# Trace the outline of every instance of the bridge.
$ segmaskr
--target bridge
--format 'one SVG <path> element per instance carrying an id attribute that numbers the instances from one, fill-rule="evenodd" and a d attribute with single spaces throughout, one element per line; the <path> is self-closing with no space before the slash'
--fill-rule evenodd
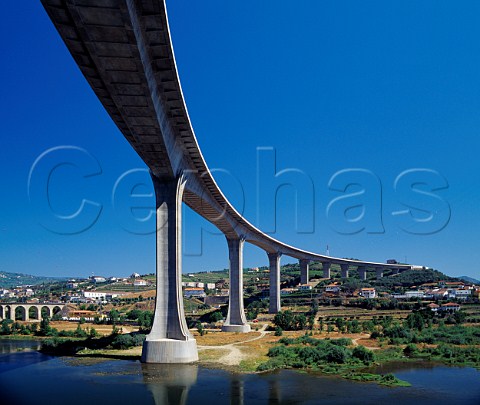
<path id="1" fill-rule="evenodd" d="M 108 113 L 123 135 L 149 168 L 156 195 L 156 216 L 158 225 L 156 237 L 157 283 L 154 325 L 143 346 L 142 361 L 157 363 L 186 363 L 198 360 L 196 341 L 190 333 L 185 322 L 181 286 L 182 261 L 181 242 L 182 223 L 181 208 L 182 202 L 213 224 L 225 235 L 229 253 L 230 291 L 228 314 L 223 327 L 223 331 L 248 332 L 250 328 L 245 316 L 243 302 L 243 247 L 245 242 L 258 246 L 267 253 L 270 270 L 270 314 L 280 311 L 280 259 L 282 255 L 299 259 L 302 283 L 308 282 L 310 261 L 322 262 L 324 276 L 329 277 L 332 264 L 340 265 L 343 277 L 353 270 L 358 271 L 360 278 L 365 279 L 368 271 L 374 271 L 379 278 L 387 267 L 396 271 L 411 269 L 409 265 L 391 265 L 378 262 L 350 260 L 322 255 L 285 244 L 264 233 L 249 222 L 232 206 L 215 181 L 203 157 L 190 121 L 177 71 L 164 0 L 42 0 L 44 7 L 78 66 Z"/>
<path id="2" fill-rule="evenodd" d="M 64 305 L 65 304 L 51 304 L 43 303 L 39 304 L 19 303 L 0 303 L 0 320 L 9 319 L 14 321 L 18 318 L 23 321 L 39 321 L 42 319 L 42 315 L 46 315 L 50 318 L 56 313 L 61 311 Z"/>

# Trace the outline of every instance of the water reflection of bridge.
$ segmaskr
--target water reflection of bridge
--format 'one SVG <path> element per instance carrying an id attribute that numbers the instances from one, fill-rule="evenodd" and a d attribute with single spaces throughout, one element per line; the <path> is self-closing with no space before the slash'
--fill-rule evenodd
<path id="1" fill-rule="evenodd" d="M 143 378 L 146 386 L 152 394 L 156 405 L 181 405 L 186 404 L 189 390 L 197 382 L 198 366 L 194 365 L 171 364 L 167 366 L 160 364 L 144 364 L 142 366 Z"/>
<path id="2" fill-rule="evenodd" d="M 170 364 L 166 366 L 162 364 L 153 364 L 143 363 L 142 368 L 143 380 L 146 386 L 151 393 L 156 405 L 181 405 L 198 401 L 203 404 L 205 393 L 200 387 L 202 384 L 197 379 L 199 368 L 197 365 L 188 364 Z M 249 392 L 250 397 L 245 395 L 245 384 L 248 379 L 245 375 L 234 373 L 227 373 L 226 379 L 230 381 L 230 388 L 229 393 L 222 388 L 221 389 L 222 394 L 229 395 L 230 405 L 242 405 L 249 402 L 255 394 L 255 390 Z M 272 405 L 281 403 L 280 384 L 277 378 L 267 379 L 263 382 L 269 385 L 267 392 L 263 391 L 264 396 L 261 399 Z M 193 394 L 190 394 L 195 396 L 188 401 L 189 390 L 195 386 Z M 219 398 L 213 399 L 211 400 L 217 402 Z M 225 396 L 221 398 L 225 401 Z"/>
<path id="3" fill-rule="evenodd" d="M 43 316 L 51 317 L 62 310 L 64 304 L 48 304 L 44 303 L 40 304 L 18 303 L 2 303 L 0 306 L 0 320 L 6 319 L 28 321 L 40 321 Z"/>

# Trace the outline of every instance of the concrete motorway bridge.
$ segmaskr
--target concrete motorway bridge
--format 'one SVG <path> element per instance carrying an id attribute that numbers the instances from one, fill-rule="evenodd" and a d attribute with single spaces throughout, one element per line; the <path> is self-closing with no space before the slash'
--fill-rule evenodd
<path id="1" fill-rule="evenodd" d="M 40 304 L 16 303 L 0 303 L 0 320 L 9 319 L 14 321 L 18 318 L 23 321 L 40 321 L 42 318 L 42 313 L 50 318 L 54 315 L 62 310 L 64 304 L 48 304 L 44 303 Z"/>
<path id="2" fill-rule="evenodd" d="M 325 276 L 329 277 L 331 264 L 339 264 L 345 277 L 350 269 L 357 269 L 361 278 L 366 278 L 366 271 L 373 270 L 380 277 L 385 268 L 399 270 L 412 268 L 408 265 L 389 265 L 381 263 L 349 260 L 321 255 L 282 243 L 259 230 L 249 222 L 233 207 L 217 185 L 203 157 L 190 121 L 179 80 L 169 29 L 165 3 L 161 0 L 42 0 L 44 7 L 86 79 L 121 132 L 150 169 L 156 195 L 157 224 L 165 224 L 157 229 L 157 290 L 154 325 L 143 347 L 142 359 L 146 362 L 169 363 L 191 362 L 197 359 L 196 342 L 188 330 L 184 315 L 181 285 L 181 238 L 182 226 L 181 207 L 182 201 L 204 218 L 215 225 L 226 237 L 229 251 L 230 273 L 230 296 L 228 313 L 223 330 L 247 333 L 250 329 L 243 308 L 242 254 L 245 241 L 255 245 L 267 252 L 270 268 L 270 313 L 280 311 L 280 258 L 283 254 L 300 260 L 302 284 L 308 282 L 308 263 L 313 260 L 322 262 Z"/>

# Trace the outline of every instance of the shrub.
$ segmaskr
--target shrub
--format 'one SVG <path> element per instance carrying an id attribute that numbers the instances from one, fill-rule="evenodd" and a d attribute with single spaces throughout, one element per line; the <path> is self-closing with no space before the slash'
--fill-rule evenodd
<path id="1" fill-rule="evenodd" d="M 406 346 L 403 351 L 404 355 L 409 357 L 413 356 L 418 353 L 417 347 L 416 345 L 411 343 Z"/>
<path id="2" fill-rule="evenodd" d="M 145 335 L 141 334 L 124 334 L 120 335 L 117 335 L 113 340 L 111 344 L 114 349 L 126 350 L 132 347 L 139 346 L 142 344 L 145 339 Z"/>
<path id="3" fill-rule="evenodd" d="M 357 346 L 353 349 L 352 353 L 352 357 L 356 358 L 363 362 L 363 363 L 368 365 L 368 364 L 372 363 L 375 359 L 373 351 L 372 351 L 368 349 L 363 346 Z"/>
<path id="4" fill-rule="evenodd" d="M 221 311 L 214 311 L 216 312 L 212 312 L 209 317 L 209 321 L 213 323 L 217 322 L 223 319 L 223 317 Z"/>

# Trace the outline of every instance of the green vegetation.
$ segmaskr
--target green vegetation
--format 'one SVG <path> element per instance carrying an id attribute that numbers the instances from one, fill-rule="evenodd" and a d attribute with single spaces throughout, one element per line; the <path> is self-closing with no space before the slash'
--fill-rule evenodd
<path id="1" fill-rule="evenodd" d="M 307 324 L 307 317 L 303 314 L 294 314 L 293 312 L 286 310 L 288 311 L 281 311 L 276 314 L 274 318 L 273 322 L 276 326 L 282 328 L 280 329 L 290 331 L 293 330 L 300 330 L 304 329 Z"/>
<path id="2" fill-rule="evenodd" d="M 383 385 L 394 386 L 405 386 L 410 384 L 399 380 L 394 376 L 390 374 L 384 376 L 366 373 L 361 370 L 375 361 L 375 356 L 373 352 L 362 346 L 357 346 L 352 349 L 349 347 L 353 342 L 349 339 L 331 339 L 319 340 L 306 335 L 299 338 L 283 338 L 279 340 L 280 345 L 272 347 L 268 353 L 269 360 L 259 365 L 256 371 L 267 371 L 282 368 L 290 368 L 319 370 L 325 373 L 338 375 L 344 378 L 363 381 L 373 381 Z"/>
<path id="3" fill-rule="evenodd" d="M 3 320 L 0 324 L 0 335 L 8 336 L 9 335 L 19 335 L 43 337 L 65 337 L 78 338 L 95 337 L 98 335 L 96 331 L 93 327 L 84 329 L 81 328 L 81 320 L 74 331 L 67 331 L 63 330 L 59 331 L 57 329 L 50 326 L 50 320 L 48 317 L 44 317 L 40 323 L 32 323 L 27 325 L 7 319 Z"/>
<path id="4" fill-rule="evenodd" d="M 135 320 L 137 321 L 139 326 L 142 333 L 148 333 L 150 330 L 153 324 L 153 315 L 154 315 L 152 311 L 143 311 L 136 309 L 133 310 L 128 312 L 126 317 L 130 320 Z"/>
<path id="5" fill-rule="evenodd" d="M 74 355 L 83 352 L 83 354 L 95 354 L 95 351 L 109 349 L 123 350 L 142 345 L 146 335 L 140 333 L 120 334 L 118 329 L 114 327 L 111 334 L 108 336 L 97 338 L 91 334 L 81 339 L 75 339 L 56 336 L 52 338 L 43 341 L 40 351 L 51 354 L 62 355 Z"/>
<path id="6" fill-rule="evenodd" d="M 253 301 L 247 305 L 246 309 L 247 313 L 246 314 L 247 320 L 251 320 L 256 319 L 260 311 L 268 309 L 268 300 L 259 300 L 261 301 L 255 300 L 257 301 Z"/>
<path id="7" fill-rule="evenodd" d="M 439 271 L 431 269 L 425 269 L 420 271 L 414 270 L 407 270 L 399 274 L 394 277 L 384 277 L 374 283 L 377 286 L 382 286 L 388 288 L 392 288 L 396 286 L 410 287 L 416 285 L 420 285 L 425 283 L 429 283 L 441 281 L 454 281 L 458 279 L 450 277 Z"/>
<path id="8" fill-rule="evenodd" d="M 3 319 L 0 324 L 0 335 L 4 336 L 9 335 L 26 335 L 24 336 L 32 335 L 39 336 L 38 329 L 38 324 L 34 323 L 27 325 L 20 324 L 19 322 L 15 322 L 9 319 Z"/>

